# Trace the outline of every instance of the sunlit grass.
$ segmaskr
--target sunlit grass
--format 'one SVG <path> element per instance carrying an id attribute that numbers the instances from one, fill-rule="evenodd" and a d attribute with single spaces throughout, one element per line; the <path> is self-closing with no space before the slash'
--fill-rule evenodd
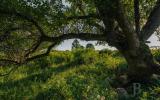
<path id="1" fill-rule="evenodd" d="M 55 51 L 57 52 L 52 52 L 50 56 L 45 59 L 40 59 L 39 61 L 47 66 L 42 67 L 38 64 L 33 62 L 29 64 L 21 66 L 15 71 L 8 76 L 0 77 L 0 100 L 14 100 L 12 99 L 21 100 L 77 100 L 101 100 L 103 97 L 106 100 L 118 100 L 118 95 L 115 88 L 111 84 L 109 80 L 114 78 L 118 69 L 124 69 L 128 66 L 122 56 L 116 55 L 105 53 L 99 55 L 98 51 L 91 50 L 86 52 L 85 51 L 61 52 Z M 156 85 L 150 87 L 146 86 L 139 95 L 139 99 L 144 100 L 152 100 L 147 98 L 155 97 L 158 98 L 157 94 L 160 94 L 160 81 L 156 79 L 155 83 Z M 9 68 L 1 67 L 0 72 L 5 72 Z"/>

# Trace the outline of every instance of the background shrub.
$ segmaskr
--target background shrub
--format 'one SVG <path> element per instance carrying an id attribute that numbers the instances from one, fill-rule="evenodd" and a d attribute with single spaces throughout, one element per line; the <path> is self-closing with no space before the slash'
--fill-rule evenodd
<path id="1" fill-rule="evenodd" d="M 98 54 L 95 50 L 91 49 L 84 49 L 86 50 L 82 49 L 78 49 L 78 50 L 73 51 L 73 63 L 75 64 L 79 64 L 77 65 L 82 64 L 90 64 L 96 62 L 98 58 Z"/>
<path id="2" fill-rule="evenodd" d="M 55 52 L 51 53 L 49 57 L 50 57 L 50 61 L 55 64 L 59 64 L 66 63 L 67 61 L 67 63 L 71 62 L 72 58 L 72 55 L 70 51 L 65 51 L 67 52 Z"/>

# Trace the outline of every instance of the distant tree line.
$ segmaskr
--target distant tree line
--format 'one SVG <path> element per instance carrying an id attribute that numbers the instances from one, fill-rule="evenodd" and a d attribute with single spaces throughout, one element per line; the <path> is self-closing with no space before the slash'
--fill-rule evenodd
<path id="1" fill-rule="evenodd" d="M 82 46 L 76 38 L 72 43 L 72 50 L 77 49 L 85 49 L 83 48 L 90 49 L 95 49 L 94 45 L 90 43 L 87 44 L 86 47 Z"/>

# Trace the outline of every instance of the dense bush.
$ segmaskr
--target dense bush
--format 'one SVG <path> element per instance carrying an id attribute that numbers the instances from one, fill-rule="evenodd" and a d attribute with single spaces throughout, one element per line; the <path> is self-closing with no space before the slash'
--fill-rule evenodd
<path id="1" fill-rule="evenodd" d="M 48 57 L 41 57 L 43 58 L 39 58 L 34 61 L 35 65 L 36 65 L 43 69 L 43 68 L 50 67 L 48 66 L 52 63 L 50 62 Z"/>
<path id="2" fill-rule="evenodd" d="M 51 62 L 57 64 L 65 63 L 68 62 L 68 63 L 71 62 L 72 58 L 72 56 L 71 52 L 68 51 L 64 52 L 58 52 L 54 51 L 56 52 L 52 52 L 49 57 L 50 61 Z"/>
<path id="3" fill-rule="evenodd" d="M 103 56 L 104 55 L 111 55 L 113 57 L 122 57 L 122 56 L 119 51 L 115 50 L 103 49 L 99 51 L 99 54 Z"/>
<path id="4" fill-rule="evenodd" d="M 159 63 L 160 61 L 160 50 L 152 50 L 152 53 L 155 58 Z"/>
<path id="5" fill-rule="evenodd" d="M 76 64 L 80 65 L 81 64 L 90 64 L 96 62 L 98 58 L 98 54 L 95 50 L 91 49 L 84 49 L 86 50 L 82 49 L 78 49 L 74 51 L 73 52 L 73 59 L 72 59 L 74 64 L 76 65 Z"/>
<path id="6" fill-rule="evenodd" d="M 103 49 L 99 51 L 99 54 L 108 54 L 109 55 L 113 53 L 113 51 L 108 49 Z"/>

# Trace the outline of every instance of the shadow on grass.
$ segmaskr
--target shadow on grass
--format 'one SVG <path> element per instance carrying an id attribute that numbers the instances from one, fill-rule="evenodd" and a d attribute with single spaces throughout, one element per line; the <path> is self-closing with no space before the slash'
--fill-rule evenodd
<path id="1" fill-rule="evenodd" d="M 53 88 L 48 89 L 47 91 L 41 92 L 35 97 L 35 100 L 65 100 L 65 96 L 61 93 L 59 89 Z"/>
<path id="2" fill-rule="evenodd" d="M 52 75 L 52 73 L 48 72 L 50 73 L 44 72 L 41 73 L 32 75 L 31 75 L 27 77 L 23 78 L 19 80 L 14 81 L 10 81 L 3 83 L 0 84 L 0 89 L 6 89 L 4 88 L 10 89 L 15 87 L 24 86 L 26 87 L 32 84 L 32 82 L 35 82 L 40 83 L 38 82 L 43 83 L 45 83 Z"/>
<path id="3" fill-rule="evenodd" d="M 52 71 L 56 74 L 67 71 L 68 70 L 79 66 L 80 65 L 76 66 L 72 63 L 67 63 L 63 65 L 60 65 L 52 69 Z"/>
<path id="4" fill-rule="evenodd" d="M 9 81 L 4 83 L 0 83 L 0 89 L 5 89 L 6 86 L 8 88 L 6 89 L 11 89 L 11 88 L 20 86 L 21 85 L 26 86 L 26 87 L 30 85 L 28 81 L 34 82 L 32 81 L 37 82 L 45 83 L 54 73 L 56 75 L 57 74 L 65 71 L 73 67 L 70 67 L 70 64 L 64 64 L 66 65 L 59 66 L 55 68 L 53 67 L 51 67 L 44 69 L 44 72 L 38 74 L 34 74 L 24 78 L 14 81 Z"/>
<path id="5" fill-rule="evenodd" d="M 31 75 L 25 78 L 19 80 L 6 82 L 7 83 L 2 83 L 0 84 L 0 88 L 3 92 L 4 91 L 7 89 L 12 90 L 14 88 L 21 89 L 22 86 L 26 88 L 26 89 L 32 85 L 34 83 L 44 83 L 54 75 L 58 75 L 59 73 L 64 72 L 75 67 L 76 67 L 74 63 L 72 62 L 73 63 L 69 63 L 55 67 L 49 67 L 45 69 L 44 70 L 42 73 Z M 93 75 L 93 76 L 95 80 L 95 84 L 98 84 L 96 85 L 101 87 L 101 89 L 102 89 L 106 87 L 105 85 L 106 83 L 104 81 L 107 75 L 112 74 L 113 74 L 113 70 L 110 70 L 105 67 L 104 70 L 103 67 L 105 66 L 101 66 L 102 68 L 98 69 L 97 68 L 92 70 L 93 69 L 87 69 L 89 70 L 83 69 L 79 70 L 77 73 L 77 74 L 79 73 L 83 74 L 83 73 L 87 75 Z M 70 89 L 72 90 L 74 98 L 79 98 L 79 97 L 83 98 L 83 94 L 82 93 L 86 87 L 88 83 L 89 80 L 84 80 L 76 76 L 75 77 L 73 76 L 67 78 L 67 83 L 68 85 L 71 84 L 70 87 L 71 85 Z M 65 100 L 65 96 L 57 89 L 53 88 L 51 88 L 47 90 L 39 93 L 35 98 L 37 100 L 48 100 L 52 99 L 59 100 Z M 12 93 L 8 93 L 9 96 Z M 97 64 L 96 67 L 98 67 Z M 82 85 L 81 87 L 79 86 Z M 78 65 L 77 67 L 79 67 Z M 16 91 L 18 91 L 17 89 Z M 95 76 L 97 77 L 94 77 Z M 85 100 L 85 97 L 84 98 Z"/>

